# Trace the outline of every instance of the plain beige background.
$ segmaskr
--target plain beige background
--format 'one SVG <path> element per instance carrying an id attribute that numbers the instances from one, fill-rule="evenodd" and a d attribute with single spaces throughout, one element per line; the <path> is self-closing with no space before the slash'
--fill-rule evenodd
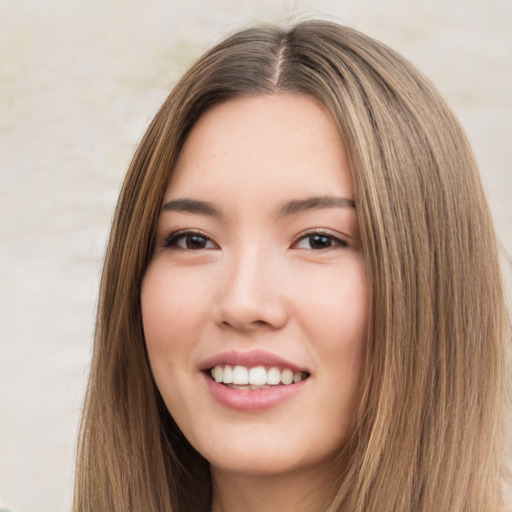
<path id="1" fill-rule="evenodd" d="M 45 0 L 0 0 L 0 502 L 16 512 L 61 512 L 70 510 L 75 439 L 90 356 L 98 280 L 107 233 L 120 184 L 134 149 L 154 113 L 177 78 L 198 54 L 228 33 L 253 22 L 268 21 L 284 22 L 318 15 L 354 26 L 385 42 L 412 60 L 436 83 L 462 121 L 473 143 L 504 249 L 504 260 L 512 254 L 512 0 L 197 0 Z"/>

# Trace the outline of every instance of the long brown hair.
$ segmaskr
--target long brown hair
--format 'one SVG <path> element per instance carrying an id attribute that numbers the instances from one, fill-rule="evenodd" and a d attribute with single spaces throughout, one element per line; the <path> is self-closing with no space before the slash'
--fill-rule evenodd
<path id="1" fill-rule="evenodd" d="M 210 507 L 211 487 L 208 463 L 188 444 L 166 409 L 152 379 L 145 349 L 140 303 L 141 282 L 152 251 L 152 243 L 163 195 L 184 141 L 200 116 L 214 105 L 234 97 L 285 92 L 313 95 L 330 110 L 341 131 L 350 155 L 356 201 L 370 285 L 370 310 L 365 384 L 352 435 L 344 453 L 350 453 L 350 465 L 340 477 L 329 511 L 374 512 L 468 512 L 497 511 L 500 507 L 502 421 L 505 396 L 505 345 L 509 336 L 494 230 L 473 155 L 461 127 L 432 84 L 403 58 L 385 46 L 352 29 L 323 21 L 306 21 L 286 30 L 267 26 L 240 31 L 205 54 L 182 78 L 156 115 L 137 150 L 126 177 L 115 214 L 102 277 L 93 360 L 81 427 L 76 478 L 74 511 L 122 511 L 195 512 Z"/>

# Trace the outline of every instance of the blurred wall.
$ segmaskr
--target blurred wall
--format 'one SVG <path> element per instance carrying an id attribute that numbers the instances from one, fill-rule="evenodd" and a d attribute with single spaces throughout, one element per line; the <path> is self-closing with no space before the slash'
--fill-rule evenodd
<path id="1" fill-rule="evenodd" d="M 200 53 L 230 31 L 257 21 L 285 22 L 303 17 L 320 16 L 346 23 L 384 41 L 412 60 L 437 84 L 466 127 L 480 164 L 496 223 L 509 262 L 512 251 L 512 0 L 195 0 L 126 0 L 1 0 L 0 5 L 0 500 L 16 512 L 63 512 L 71 508 L 75 438 L 90 356 L 98 280 L 108 229 L 120 184 L 138 140 L 176 79 Z"/>

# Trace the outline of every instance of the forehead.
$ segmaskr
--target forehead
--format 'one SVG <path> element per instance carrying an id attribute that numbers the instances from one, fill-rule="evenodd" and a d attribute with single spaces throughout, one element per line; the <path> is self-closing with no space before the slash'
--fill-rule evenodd
<path id="1" fill-rule="evenodd" d="M 336 194 L 352 195 L 352 179 L 344 141 L 334 120 L 325 107 L 309 95 L 285 93 L 234 99 L 216 106 L 204 114 L 195 125 L 185 143 L 167 189 L 165 199 L 181 196 L 248 196 L 251 192 L 268 194 L 287 193 L 293 196 Z"/>

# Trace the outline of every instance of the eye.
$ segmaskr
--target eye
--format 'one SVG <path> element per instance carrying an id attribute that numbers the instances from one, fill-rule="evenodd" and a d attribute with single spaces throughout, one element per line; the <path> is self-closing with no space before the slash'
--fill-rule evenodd
<path id="1" fill-rule="evenodd" d="M 329 234 L 320 232 L 316 232 L 314 233 L 310 233 L 301 237 L 293 246 L 293 248 L 315 250 L 323 250 L 338 247 L 348 247 L 348 242 Z"/>
<path id="2" fill-rule="evenodd" d="M 190 231 L 186 232 L 180 231 L 182 232 L 171 233 L 164 241 L 164 246 L 171 249 L 190 250 L 213 249 L 218 249 L 217 244 L 209 237 L 199 232 Z"/>

